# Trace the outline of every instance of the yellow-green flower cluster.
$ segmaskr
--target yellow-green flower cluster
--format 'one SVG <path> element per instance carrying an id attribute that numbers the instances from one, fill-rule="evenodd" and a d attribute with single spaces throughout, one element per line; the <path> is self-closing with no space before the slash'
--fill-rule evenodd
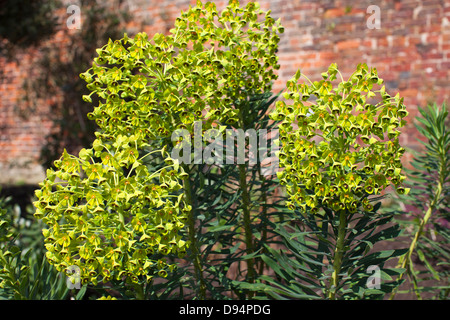
<path id="1" fill-rule="evenodd" d="M 286 185 L 290 200 L 288 204 L 292 209 L 297 206 L 317 212 L 321 205 L 336 210 L 348 210 L 353 213 L 362 205 L 365 210 L 371 211 L 372 207 L 368 199 L 368 195 L 379 194 L 392 183 L 400 194 L 408 191 L 401 186 L 405 177 L 402 173 L 401 157 L 405 150 L 399 144 L 399 128 L 405 124 L 404 118 L 408 114 L 403 103 L 403 99 L 398 96 L 392 97 L 386 92 L 384 86 L 376 91 L 375 86 L 382 85 L 383 81 L 378 76 L 375 68 L 369 69 L 366 64 L 359 64 L 356 71 L 345 82 L 335 64 L 331 64 L 327 72 L 322 73 L 323 80 L 313 82 L 306 78 L 307 82 L 299 83 L 300 77 L 304 76 L 298 71 L 292 79 L 287 82 L 287 90 L 284 94 L 285 101 L 278 101 L 275 109 L 271 115 L 272 119 L 279 121 L 281 150 L 279 154 L 281 170 L 278 174 L 282 184 Z M 334 81 L 339 74 L 341 81 L 336 85 Z M 311 102 L 310 96 L 315 96 L 315 101 Z"/>
<path id="2" fill-rule="evenodd" d="M 82 149 L 77 157 L 64 152 L 60 160 L 55 161 L 56 170 L 48 169 L 46 178 L 36 192 L 37 198 L 35 216 L 43 220 L 49 227 L 42 231 L 45 237 L 46 257 L 60 271 L 66 271 L 74 266 L 79 268 L 82 283 L 95 283 L 112 279 L 129 279 L 134 282 L 149 281 L 156 275 L 165 277 L 174 266 L 168 264 L 164 258 L 151 258 L 160 255 L 174 254 L 182 256 L 186 253 L 187 245 L 180 235 L 190 207 L 185 201 L 184 194 L 176 193 L 181 187 L 178 181 L 182 171 L 171 158 L 167 158 L 168 165 L 157 172 L 149 172 L 138 155 L 132 139 L 120 135 L 113 145 L 97 145 L 91 149 Z"/>
<path id="3" fill-rule="evenodd" d="M 262 93 L 271 88 L 272 81 L 277 78 L 274 70 L 279 68 L 276 53 L 280 39 L 277 33 L 283 31 L 283 27 L 270 16 L 270 12 L 263 12 L 257 3 L 251 2 L 244 8 L 239 7 L 239 1 L 231 1 L 222 12 L 218 12 L 213 2 L 202 3 L 198 1 L 197 6 L 181 13 L 169 35 L 155 34 L 151 40 L 146 33 L 139 33 L 133 39 L 126 36 L 122 39 L 114 41 L 110 40 L 103 48 L 97 50 L 98 56 L 90 69 L 81 75 L 92 93 L 83 97 L 87 101 L 91 101 L 94 92 L 101 102 L 89 115 L 90 119 L 95 120 L 103 132 L 103 137 L 107 138 L 118 133 L 124 134 L 132 133 L 144 140 L 166 137 L 178 128 L 188 129 L 192 133 L 194 121 L 203 121 L 203 130 L 209 129 L 213 122 L 232 124 L 237 121 L 238 113 L 232 105 L 254 93 Z"/>
<path id="4" fill-rule="evenodd" d="M 208 2 L 204 5 L 198 0 L 197 7 L 182 14 L 176 21 L 176 28 L 171 31 L 176 39 L 182 39 L 177 46 L 180 50 L 174 65 L 185 73 L 191 73 L 192 83 L 196 84 L 188 88 L 187 96 L 194 94 L 195 98 L 207 97 L 208 101 L 206 118 L 212 117 L 223 123 L 233 124 L 237 119 L 237 111 L 231 107 L 233 103 L 237 104 L 251 94 L 264 93 L 271 89 L 272 81 L 278 78 L 274 71 L 279 68 L 277 54 L 279 38 L 277 34 L 284 31 L 279 20 L 275 21 L 270 15 L 270 11 L 264 13 L 257 2 L 250 2 L 243 9 L 239 5 L 239 1 L 229 1 L 229 5 L 221 12 L 217 11 L 214 2 Z M 201 89 L 199 93 L 198 83 Z"/>

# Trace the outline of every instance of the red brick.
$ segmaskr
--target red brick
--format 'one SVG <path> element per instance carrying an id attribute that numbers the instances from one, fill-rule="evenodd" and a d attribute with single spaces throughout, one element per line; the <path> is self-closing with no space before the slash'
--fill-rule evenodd
<path id="1" fill-rule="evenodd" d="M 336 46 L 339 51 L 343 50 L 354 49 L 358 48 L 360 45 L 361 44 L 359 40 L 346 40 L 337 43 Z"/>
<path id="2" fill-rule="evenodd" d="M 334 8 L 332 9 L 328 9 L 324 14 L 324 18 L 333 18 L 342 16 L 345 14 L 346 14 L 345 8 Z"/>
<path id="3" fill-rule="evenodd" d="M 332 60 L 337 58 L 337 54 L 333 52 L 327 51 L 323 51 L 318 54 L 318 59 L 321 60 Z"/>

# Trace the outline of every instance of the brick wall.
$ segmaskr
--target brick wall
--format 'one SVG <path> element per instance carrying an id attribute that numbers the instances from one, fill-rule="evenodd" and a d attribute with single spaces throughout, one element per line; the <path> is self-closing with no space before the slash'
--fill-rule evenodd
<path id="1" fill-rule="evenodd" d="M 281 18 L 286 31 L 281 36 L 279 55 L 281 67 L 274 91 L 278 92 L 299 67 L 311 79 L 317 79 L 330 63 L 336 62 L 344 76 L 349 75 L 360 61 L 378 69 L 379 76 L 385 80 L 388 91 L 392 94 L 400 93 L 405 99 L 410 115 L 409 122 L 402 135 L 402 144 L 417 150 L 420 146 L 416 141 L 417 134 L 412 121 L 417 114 L 417 106 L 423 106 L 430 102 L 441 103 L 449 99 L 450 91 L 450 2 L 442 0 L 349 1 L 318 0 L 314 1 L 296 0 L 259 1 L 263 9 L 271 9 L 273 17 Z M 51 122 L 46 120 L 50 100 L 58 97 L 51 97 L 39 103 L 39 109 L 24 121 L 17 112 L 23 90 L 21 81 L 32 72 L 33 61 L 39 54 L 39 47 L 17 53 L 12 62 L 0 56 L 0 68 L 3 72 L 0 87 L 0 183 L 37 182 L 43 178 L 43 171 L 39 164 L 39 154 L 46 135 L 51 129 Z M 158 32 L 167 33 L 180 11 L 187 9 L 189 5 L 195 5 L 195 1 L 145 0 L 129 0 L 122 3 L 134 17 L 126 27 L 130 35 L 143 30 L 150 34 Z M 380 29 L 369 29 L 366 24 L 372 13 L 366 10 L 371 4 L 380 7 Z M 50 41 L 60 46 L 71 33 L 60 31 Z M 62 30 L 66 27 L 65 20 L 69 15 L 63 10 L 58 12 Z M 226 1 L 215 1 L 219 8 L 226 6 Z"/>

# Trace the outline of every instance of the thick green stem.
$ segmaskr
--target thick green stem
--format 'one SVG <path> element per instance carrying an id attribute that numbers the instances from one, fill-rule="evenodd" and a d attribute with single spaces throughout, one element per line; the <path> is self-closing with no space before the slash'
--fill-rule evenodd
<path id="1" fill-rule="evenodd" d="M 239 169 L 240 187 L 242 194 L 243 223 L 244 227 L 245 237 L 246 250 L 247 254 L 252 254 L 254 250 L 253 247 L 253 243 L 251 226 L 250 205 L 250 199 L 248 191 L 247 183 L 246 178 L 246 171 L 245 164 L 239 164 Z M 254 262 L 253 258 L 249 258 L 251 259 L 247 259 L 247 280 L 249 283 L 253 283 L 255 275 L 254 272 Z"/>
<path id="2" fill-rule="evenodd" d="M 192 208 L 189 214 L 187 222 L 188 224 L 188 234 L 192 256 L 192 260 L 194 265 L 194 272 L 196 280 L 199 285 L 197 293 L 199 300 L 206 300 L 206 288 L 205 281 L 203 275 L 203 270 L 199 250 L 199 246 L 196 235 L 197 233 L 195 226 L 195 218 L 192 199 L 192 192 L 190 180 L 189 176 L 183 180 L 185 196 L 186 196 L 186 201 Z M 185 172 L 189 172 L 186 166 L 185 168 L 184 166 Z"/>
<path id="3" fill-rule="evenodd" d="M 239 183 L 242 194 L 243 223 L 245 236 L 246 253 L 250 254 L 254 253 L 253 240 L 251 225 L 251 215 L 250 210 L 251 202 L 247 184 L 247 180 L 246 164 L 238 164 L 239 172 Z M 253 283 L 255 279 L 254 261 L 253 257 L 249 259 L 246 259 L 247 263 L 247 280 L 249 283 Z M 248 104 L 244 104 L 238 107 L 239 111 L 239 125 L 240 129 L 245 130 L 246 128 L 244 118 L 247 112 Z M 253 291 L 248 294 L 249 299 L 253 296 Z"/>
<path id="4" fill-rule="evenodd" d="M 340 213 L 339 219 L 338 234 L 336 242 L 336 246 L 334 254 L 333 268 L 333 272 L 331 282 L 331 286 L 328 294 L 328 298 L 334 300 L 336 297 L 336 293 L 340 280 L 339 276 L 341 269 L 343 256 L 345 251 L 344 249 L 347 224 L 347 212 L 343 209 Z"/>

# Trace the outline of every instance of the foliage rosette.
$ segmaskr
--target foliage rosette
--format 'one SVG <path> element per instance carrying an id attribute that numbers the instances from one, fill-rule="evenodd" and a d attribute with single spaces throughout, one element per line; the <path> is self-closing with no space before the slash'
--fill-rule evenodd
<path id="1" fill-rule="evenodd" d="M 313 212 L 318 212 L 321 207 L 328 207 L 335 211 L 347 210 L 354 213 L 361 205 L 365 211 L 372 211 L 373 207 L 369 202 L 369 196 L 379 194 L 391 184 L 401 195 L 409 190 L 402 186 L 403 179 L 401 158 L 405 150 L 399 143 L 400 128 L 406 124 L 404 119 L 408 114 L 402 99 L 398 95 L 391 97 L 385 90 L 375 68 L 369 69 L 366 64 L 359 64 L 355 72 L 345 82 L 335 63 L 322 74 L 323 80 L 312 82 L 298 71 L 287 83 L 287 90 L 284 94 L 285 101 L 278 101 L 271 115 L 273 120 L 279 121 L 281 150 L 279 154 L 281 171 L 277 173 L 290 198 L 288 205 L 292 209 L 298 206 L 305 210 L 309 209 Z M 338 75 L 342 80 L 337 86 L 333 85 Z M 298 83 L 302 75 L 307 82 Z M 311 96 L 315 96 L 315 101 L 308 100 Z M 375 86 L 382 86 L 377 91 Z"/>
<path id="2" fill-rule="evenodd" d="M 182 170 L 171 157 L 166 157 L 166 166 L 155 172 L 149 172 L 139 155 L 130 137 L 119 136 L 115 142 L 109 145 L 100 145 L 96 139 L 93 149 L 82 149 L 77 157 L 64 152 L 61 158 L 54 163 L 55 169 L 47 169 L 47 177 L 41 184 L 41 189 L 36 191 L 35 216 L 43 221 L 49 227 L 43 230 L 47 260 L 60 271 L 69 272 L 75 266 L 79 268 L 81 283 L 91 283 L 106 282 L 112 279 L 121 280 L 127 279 L 135 283 L 152 280 L 153 276 L 165 277 L 175 266 L 167 263 L 165 256 L 172 254 L 183 256 L 186 252 L 188 244 L 181 238 L 180 231 L 184 226 L 187 214 L 191 208 L 185 203 L 184 194 L 179 192 L 180 186 L 179 181 Z"/>

